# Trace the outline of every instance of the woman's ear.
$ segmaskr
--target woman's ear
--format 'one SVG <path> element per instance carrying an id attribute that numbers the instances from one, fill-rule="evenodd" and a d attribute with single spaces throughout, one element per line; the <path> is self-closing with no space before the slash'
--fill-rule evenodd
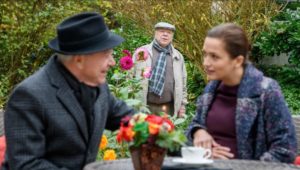
<path id="1" fill-rule="evenodd" d="M 235 58 L 236 63 L 236 67 L 242 67 L 244 63 L 245 59 L 245 57 L 241 55 L 239 55 L 239 56 Z"/>

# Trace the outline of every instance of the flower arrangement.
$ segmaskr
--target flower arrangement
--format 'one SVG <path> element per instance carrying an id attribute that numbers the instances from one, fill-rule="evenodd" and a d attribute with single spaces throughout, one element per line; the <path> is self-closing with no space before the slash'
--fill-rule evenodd
<path id="1" fill-rule="evenodd" d="M 168 115 L 162 113 L 161 115 L 149 114 L 139 113 L 130 117 L 126 117 L 122 119 L 120 128 L 116 137 L 118 142 L 121 143 L 124 141 L 129 142 L 132 147 L 138 147 L 144 144 L 154 145 L 159 147 L 168 149 L 172 151 L 178 150 L 186 141 L 185 135 L 180 131 L 175 130 L 175 126 L 169 118 L 168 120 Z"/>

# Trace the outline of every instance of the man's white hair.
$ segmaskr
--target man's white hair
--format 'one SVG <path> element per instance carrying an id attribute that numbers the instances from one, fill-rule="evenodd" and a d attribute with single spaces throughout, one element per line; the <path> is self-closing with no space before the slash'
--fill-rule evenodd
<path id="1" fill-rule="evenodd" d="M 73 56 L 72 55 L 68 55 L 57 53 L 57 59 L 61 62 L 63 63 L 70 60 Z"/>

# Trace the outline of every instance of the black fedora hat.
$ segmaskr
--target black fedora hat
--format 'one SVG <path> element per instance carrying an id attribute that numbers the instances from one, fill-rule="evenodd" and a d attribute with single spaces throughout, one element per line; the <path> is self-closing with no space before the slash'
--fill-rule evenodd
<path id="1" fill-rule="evenodd" d="M 107 27 L 102 16 L 95 12 L 84 12 L 86 13 L 81 13 L 66 19 L 57 26 L 57 37 L 52 40 L 48 44 L 50 48 L 59 53 L 68 55 L 87 54 L 106 50 L 112 48 L 121 44 L 124 40 L 123 38 L 111 32 Z"/>

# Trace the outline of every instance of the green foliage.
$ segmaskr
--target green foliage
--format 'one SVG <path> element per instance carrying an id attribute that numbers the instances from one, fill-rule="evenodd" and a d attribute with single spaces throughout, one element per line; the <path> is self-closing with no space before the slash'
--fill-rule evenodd
<path id="1" fill-rule="evenodd" d="M 270 57 L 284 53 L 288 54 L 290 65 L 281 67 L 275 66 L 260 66 L 263 71 L 266 75 L 275 79 L 279 82 L 286 100 L 292 113 L 295 114 L 300 114 L 300 92 L 299 88 L 300 84 L 299 82 L 300 74 L 300 14 L 300 8 L 295 8 L 297 4 L 293 3 L 293 7 L 289 3 L 285 8 L 285 10 L 275 17 L 268 27 L 266 31 L 261 32 L 255 41 L 253 45 L 253 49 L 252 54 L 254 59 L 258 62 L 264 57 Z M 299 1 L 297 5 L 300 5 Z"/>
<path id="2" fill-rule="evenodd" d="M 133 146 L 137 147 L 144 143 L 146 143 L 147 140 L 150 134 L 149 135 L 148 126 L 149 126 L 148 122 L 139 122 L 141 123 L 137 123 L 134 127 L 133 129 L 135 132 L 135 134 Z"/>
<path id="3" fill-rule="evenodd" d="M 276 3 L 282 4 L 284 9 L 289 9 L 294 10 L 298 8 L 299 6 L 300 8 L 300 1 L 299 0 L 295 1 L 280 0 L 275 0 L 278 2 Z"/>
<path id="4" fill-rule="evenodd" d="M 10 90 L 18 83 L 30 75 L 47 61 L 52 52 L 50 50 L 47 46 L 48 41 L 54 37 L 56 32 L 55 27 L 59 23 L 65 18 L 74 14 L 84 11 L 100 11 L 108 15 L 111 7 L 109 1 L 101 0 L 79 1 L 72 0 L 68 1 L 58 0 L 47 1 L 43 0 L 34 0 L 28 1 L 22 0 L 20 1 L 5 1 L 0 3 L 0 57 L 1 55 L 0 62 L 1 63 L 0 70 L 1 75 L 0 78 L 1 85 L 0 90 L 0 107 L 4 105 Z"/>
<path id="5" fill-rule="evenodd" d="M 142 103 L 138 95 L 142 89 L 140 83 L 140 79 L 131 77 L 128 72 L 121 70 L 119 61 L 122 56 L 124 56 L 122 53 L 123 50 L 127 50 L 133 52 L 137 48 L 141 46 L 150 42 L 151 38 L 146 35 L 143 30 L 137 28 L 132 22 L 124 20 L 122 17 L 117 17 L 118 23 L 123 26 L 112 31 L 122 36 L 126 41 L 119 46 L 114 49 L 114 55 L 117 65 L 111 69 L 108 74 L 107 78 L 108 84 L 109 82 L 110 89 L 115 96 L 125 101 L 129 105 L 134 107 L 138 111 L 150 112 L 144 103 Z"/>
<path id="6" fill-rule="evenodd" d="M 117 69 L 113 70 L 115 71 L 113 75 L 111 76 L 109 86 L 112 93 L 118 98 L 125 101 L 128 105 L 134 108 L 138 111 L 142 111 L 149 112 L 149 110 L 145 104 L 141 101 L 139 95 L 142 89 L 140 82 L 141 80 L 137 78 L 131 78 L 128 72 Z"/>
<path id="7" fill-rule="evenodd" d="M 168 149 L 172 152 L 177 151 L 179 150 L 181 146 L 185 145 L 186 139 L 186 137 L 182 131 L 178 130 L 179 131 L 174 131 L 170 133 L 165 132 L 161 134 L 159 134 L 157 139 L 156 142 L 157 145 L 163 148 L 170 148 Z"/>
<path id="8" fill-rule="evenodd" d="M 280 67 L 278 66 L 259 66 L 259 68 L 263 71 L 265 75 L 271 77 L 276 80 L 278 81 L 279 85 L 280 85 L 284 96 L 293 115 L 294 114 L 300 114 L 300 88 L 299 90 L 300 82 L 299 83 L 300 75 L 300 69 L 299 67 L 285 66 Z"/>
<path id="9" fill-rule="evenodd" d="M 279 7 L 274 0 L 266 1 L 240 0 L 215 1 L 211 0 L 204 1 L 196 0 L 186 0 L 176 1 L 168 0 L 164 1 L 158 0 L 145 1 L 131 0 L 124 1 L 112 0 L 113 9 L 125 18 L 134 22 L 141 28 L 145 30 L 149 36 L 153 34 L 153 25 L 159 21 L 166 21 L 176 25 L 175 41 L 175 47 L 179 49 L 184 55 L 192 61 L 199 70 L 201 76 L 205 79 L 205 74 L 203 70 L 202 61 L 202 55 L 201 53 L 204 39 L 209 28 L 223 22 L 235 22 L 243 26 L 247 31 L 250 39 L 254 38 L 256 34 L 263 30 L 268 23 L 271 17 L 278 12 Z"/>
<path id="10" fill-rule="evenodd" d="M 177 118 L 173 117 L 171 118 L 177 128 L 181 129 L 186 129 L 191 119 L 194 115 L 195 109 L 195 101 L 197 97 L 201 94 L 203 89 L 205 86 L 205 82 L 197 66 L 189 59 L 185 58 L 186 63 L 185 63 L 187 71 L 188 76 L 187 77 L 188 99 L 189 103 L 186 107 L 186 111 L 187 115 L 185 118 Z M 144 29 L 141 30 L 139 26 L 134 22 L 125 18 L 120 15 L 117 19 L 120 25 L 122 25 L 121 29 L 116 29 L 115 32 L 124 37 L 126 41 L 119 46 L 115 50 L 115 58 L 118 63 L 122 54 L 122 50 L 126 49 L 130 51 L 134 51 L 135 49 L 152 41 L 152 37 L 147 34 Z M 125 71 L 120 70 L 120 67 L 116 66 L 110 70 L 109 75 L 107 78 L 113 92 L 117 96 L 121 97 L 121 99 L 127 99 L 120 96 L 123 96 L 116 91 L 124 91 L 120 89 L 126 88 L 139 89 L 134 86 L 138 85 L 140 84 L 135 83 L 136 79 L 127 79 L 128 75 L 122 73 Z M 121 80 L 115 77 L 114 74 L 119 76 Z M 135 100 L 138 96 L 134 96 Z M 125 98 L 127 95 L 125 91 Z M 123 75 L 117 75 L 120 73 Z M 135 91 L 133 94 L 137 94 Z M 118 87 L 114 88 L 113 86 Z"/>
<path id="11" fill-rule="evenodd" d="M 97 160 L 103 160 L 104 152 L 105 150 L 110 149 L 114 150 L 115 151 L 117 155 L 117 159 L 123 158 L 127 158 L 130 157 L 130 154 L 128 150 L 129 147 L 128 144 L 123 142 L 122 144 L 117 143 L 116 139 L 117 131 L 113 132 L 106 130 L 105 130 L 103 134 L 107 136 L 108 142 L 106 148 L 103 150 L 99 150 L 98 154 L 97 155 Z"/>
<path id="12" fill-rule="evenodd" d="M 258 58 L 271 56 L 278 55 L 282 53 L 287 53 L 289 56 L 289 62 L 295 65 L 300 66 L 300 7 L 296 10 L 292 10 L 288 9 L 280 14 L 280 15 L 276 17 L 276 20 L 272 21 L 269 26 L 267 30 L 261 33 L 256 40 L 254 44 L 253 55 L 259 60 Z"/>

